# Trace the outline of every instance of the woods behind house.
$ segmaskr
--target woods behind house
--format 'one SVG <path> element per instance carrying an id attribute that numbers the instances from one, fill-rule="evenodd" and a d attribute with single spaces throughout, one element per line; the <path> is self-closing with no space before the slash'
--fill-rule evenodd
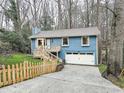
<path id="1" fill-rule="evenodd" d="M 99 37 L 99 63 L 103 63 L 108 65 L 108 74 L 111 73 L 117 76 L 118 76 L 120 72 L 124 65 L 124 43 L 123 39 L 124 33 L 123 34 L 124 28 L 123 29 L 124 21 L 124 1 L 122 0 L 1 0 L 0 3 L 0 51 L 1 53 L 10 52 L 17 52 L 30 53 L 30 40 L 27 38 L 31 35 L 31 31 L 32 27 L 37 27 L 43 30 L 65 29 L 70 28 L 76 28 L 91 27 L 96 26 L 100 29 L 101 33 Z"/>

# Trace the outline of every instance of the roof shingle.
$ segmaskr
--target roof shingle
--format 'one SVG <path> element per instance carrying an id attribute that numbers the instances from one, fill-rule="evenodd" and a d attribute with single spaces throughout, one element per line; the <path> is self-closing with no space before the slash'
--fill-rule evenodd
<path id="1" fill-rule="evenodd" d="M 43 37 L 47 38 L 56 37 L 66 37 L 81 36 L 94 36 L 95 35 L 96 36 L 100 34 L 100 32 L 97 27 L 91 27 L 87 28 L 84 28 L 70 29 L 54 30 L 52 31 L 41 31 L 38 33 L 34 35 L 30 36 L 30 38 L 34 38 Z"/>

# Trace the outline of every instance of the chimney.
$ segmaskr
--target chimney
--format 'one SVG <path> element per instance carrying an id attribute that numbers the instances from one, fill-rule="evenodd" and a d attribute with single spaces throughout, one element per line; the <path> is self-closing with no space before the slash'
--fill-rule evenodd
<path id="1" fill-rule="evenodd" d="M 32 30 L 32 35 L 34 35 L 41 31 L 42 30 L 37 27 L 33 27 Z"/>

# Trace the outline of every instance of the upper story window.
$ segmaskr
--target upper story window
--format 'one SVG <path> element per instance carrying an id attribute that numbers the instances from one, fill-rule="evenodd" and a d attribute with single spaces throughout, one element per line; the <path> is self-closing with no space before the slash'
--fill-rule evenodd
<path id="1" fill-rule="evenodd" d="M 83 39 L 81 41 L 81 45 L 84 46 L 89 46 L 90 45 L 89 36 L 84 36 L 80 39 Z"/>
<path id="2" fill-rule="evenodd" d="M 68 37 L 64 37 L 63 39 L 62 37 L 62 46 L 69 46 L 69 38 Z"/>

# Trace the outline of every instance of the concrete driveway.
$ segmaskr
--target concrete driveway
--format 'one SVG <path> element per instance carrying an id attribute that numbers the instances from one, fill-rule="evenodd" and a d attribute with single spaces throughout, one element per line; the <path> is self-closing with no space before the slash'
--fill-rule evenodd
<path id="1" fill-rule="evenodd" d="M 97 67 L 85 66 L 69 65 L 65 65 L 65 68 L 60 72 L 53 73 L 45 75 L 29 80 L 13 85 L 6 87 L 0 89 L 0 93 L 124 93 L 124 91 L 119 88 L 103 78 L 101 76 Z"/>

